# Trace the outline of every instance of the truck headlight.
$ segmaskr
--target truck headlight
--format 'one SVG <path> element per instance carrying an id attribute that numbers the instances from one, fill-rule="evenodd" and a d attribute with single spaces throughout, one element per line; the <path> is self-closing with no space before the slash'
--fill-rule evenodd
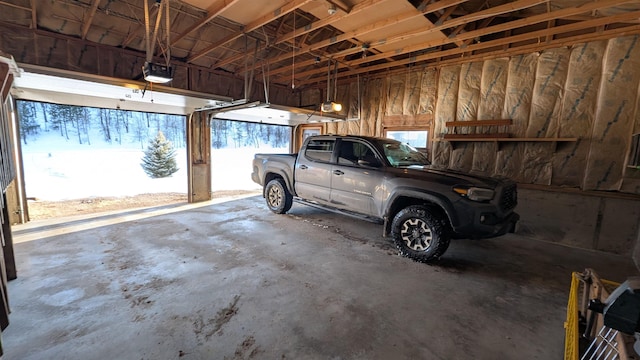
<path id="1" fill-rule="evenodd" d="M 462 196 L 474 201 L 488 201 L 494 198 L 495 192 L 491 189 L 482 188 L 474 187 L 466 187 L 458 186 L 453 188 L 453 191 L 457 193 Z"/>

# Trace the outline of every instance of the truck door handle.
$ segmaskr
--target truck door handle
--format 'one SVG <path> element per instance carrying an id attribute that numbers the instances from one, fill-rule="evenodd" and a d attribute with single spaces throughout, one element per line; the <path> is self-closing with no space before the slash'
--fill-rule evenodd
<path id="1" fill-rule="evenodd" d="M 300 169 L 304 169 L 302 170 L 309 168 L 305 165 L 300 165 Z"/>
<path id="2" fill-rule="evenodd" d="M 335 170 L 332 172 L 336 175 L 343 175 L 344 173 L 343 171 L 339 170 Z"/>

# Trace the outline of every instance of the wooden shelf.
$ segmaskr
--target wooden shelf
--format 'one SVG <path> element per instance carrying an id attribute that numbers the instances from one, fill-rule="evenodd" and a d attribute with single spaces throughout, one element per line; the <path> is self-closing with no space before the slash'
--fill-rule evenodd
<path id="1" fill-rule="evenodd" d="M 451 121 L 445 123 L 446 127 L 465 127 L 470 126 L 468 127 L 487 126 L 501 126 L 512 125 L 512 119 L 496 119 L 494 120 L 485 120 L 463 121 Z"/>
<path id="2" fill-rule="evenodd" d="M 506 133 L 488 133 L 486 134 L 444 134 L 443 138 L 444 140 L 455 141 L 461 140 L 462 141 L 469 141 L 465 139 L 491 139 L 491 140 L 499 138 L 509 138 L 510 134 Z"/>
<path id="3" fill-rule="evenodd" d="M 446 141 L 451 143 L 453 148 L 455 149 L 457 143 L 468 142 L 493 142 L 498 144 L 498 150 L 500 150 L 502 144 L 510 142 L 539 142 L 554 143 L 557 150 L 558 143 L 565 143 L 574 142 L 578 141 L 578 138 L 540 138 L 520 137 L 522 138 L 514 137 L 495 137 L 491 138 L 487 137 L 464 137 L 466 138 L 444 139 L 435 139 L 435 141 Z"/>
<path id="4" fill-rule="evenodd" d="M 579 138 L 529 138 L 507 137 L 476 137 L 466 136 L 462 138 L 452 138 L 434 139 L 437 141 L 462 142 L 576 142 Z M 470 135 L 475 135 L 473 134 L 467 134 Z"/>

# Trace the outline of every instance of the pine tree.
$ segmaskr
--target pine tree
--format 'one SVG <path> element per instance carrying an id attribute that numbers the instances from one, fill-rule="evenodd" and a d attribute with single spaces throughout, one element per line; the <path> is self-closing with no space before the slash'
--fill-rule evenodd
<path id="1" fill-rule="evenodd" d="M 175 157 L 176 157 L 175 151 L 170 141 L 167 140 L 162 132 L 158 131 L 156 138 L 149 141 L 149 144 L 147 148 L 144 152 L 141 165 L 147 175 L 152 178 L 161 178 L 170 176 L 178 170 Z"/>

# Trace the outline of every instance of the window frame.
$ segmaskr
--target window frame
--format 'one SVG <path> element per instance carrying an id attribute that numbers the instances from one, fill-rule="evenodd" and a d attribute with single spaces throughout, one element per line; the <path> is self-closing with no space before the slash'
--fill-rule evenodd
<path id="1" fill-rule="evenodd" d="M 304 156 L 307 160 L 315 162 L 324 163 L 332 163 L 334 159 L 334 153 L 336 152 L 336 148 L 337 142 L 335 138 L 323 138 L 317 139 L 310 140 L 306 147 L 304 151 Z M 310 150 L 310 146 L 313 142 L 323 142 L 332 143 L 331 150 Z M 322 158 L 309 156 L 309 151 L 315 151 L 319 153 L 329 153 L 328 161 Z"/>
<path id="2" fill-rule="evenodd" d="M 424 147 L 414 147 L 423 153 L 429 154 L 432 144 L 432 137 L 431 139 L 432 132 L 430 126 L 394 126 L 392 127 L 383 127 L 383 137 L 388 138 L 387 133 L 391 131 L 391 132 L 396 131 L 426 131 L 427 133 L 426 139 L 426 143 Z"/>

